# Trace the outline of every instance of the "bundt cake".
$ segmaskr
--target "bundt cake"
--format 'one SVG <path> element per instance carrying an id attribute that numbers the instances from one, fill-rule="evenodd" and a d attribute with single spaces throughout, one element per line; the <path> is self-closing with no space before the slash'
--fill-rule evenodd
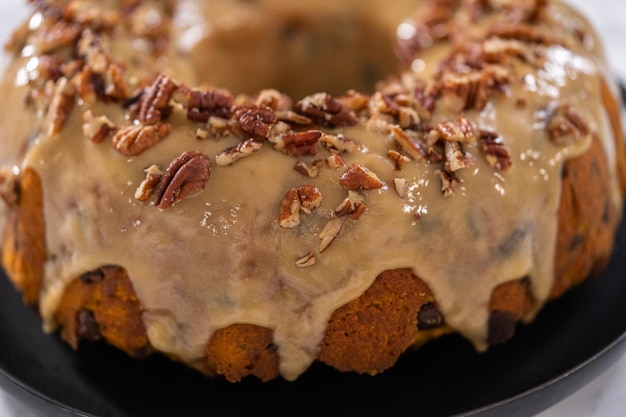
<path id="1" fill-rule="evenodd" d="M 3 267 L 26 303 L 39 311 L 45 331 L 57 333 L 75 349 L 84 340 L 100 340 L 140 358 L 157 352 L 206 373 L 237 382 L 246 377 L 295 379 L 317 360 L 343 372 L 377 374 L 393 366 L 400 356 L 446 333 L 460 333 L 481 352 L 512 337 L 518 323 L 529 323 L 545 303 L 602 270 L 610 259 L 626 186 L 625 152 L 617 90 L 597 36 L 583 17 L 558 0 L 367 0 L 282 2 L 278 0 L 30 0 L 34 12 L 9 40 L 0 97 L 5 109 L 0 114 Z"/>

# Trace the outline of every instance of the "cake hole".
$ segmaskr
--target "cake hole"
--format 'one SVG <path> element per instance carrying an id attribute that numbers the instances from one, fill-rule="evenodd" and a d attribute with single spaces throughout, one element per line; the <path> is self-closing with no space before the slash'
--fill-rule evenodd
<path id="1" fill-rule="evenodd" d="M 281 8 L 261 7 L 259 2 L 239 2 L 240 10 L 235 18 L 220 13 L 207 14 L 211 30 L 191 49 L 191 57 L 198 79 L 216 86 L 227 88 L 236 94 L 241 93 L 253 94 L 265 88 L 275 88 L 297 99 L 316 92 L 327 92 L 334 95 L 340 95 L 351 89 L 367 93 L 374 91 L 377 82 L 399 72 L 401 68 L 395 53 L 396 25 L 392 24 L 390 19 L 375 19 L 358 8 L 349 11 L 336 10 L 331 7 L 311 13 L 294 6 L 285 5 Z"/>

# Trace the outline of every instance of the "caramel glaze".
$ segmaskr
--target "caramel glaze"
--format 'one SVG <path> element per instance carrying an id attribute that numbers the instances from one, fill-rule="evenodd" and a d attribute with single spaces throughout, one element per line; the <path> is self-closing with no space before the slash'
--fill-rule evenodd
<path id="1" fill-rule="evenodd" d="M 397 8 L 356 8 L 348 3 L 318 2 L 314 13 L 300 1 L 284 9 L 272 2 L 186 1 L 176 2 L 72 2 L 66 9 L 53 5 L 38 11 L 16 37 L 16 56 L 5 75 L 0 95 L 3 103 L 23 103 L 0 114 L 0 132 L 5 178 L 33 169 L 42 181 L 47 256 L 39 302 L 46 329 L 52 330 L 59 300 L 74 277 L 108 264 L 125 267 L 140 302 L 150 344 L 156 349 L 202 369 L 206 343 L 216 331 L 237 322 L 272 328 L 280 359 L 279 370 L 286 379 L 296 379 L 315 358 L 329 318 L 336 309 L 363 294 L 381 271 L 409 268 L 429 286 L 448 325 L 471 340 L 479 351 L 486 348 L 489 301 L 494 288 L 508 281 L 528 276 L 534 304 L 526 319 L 530 320 L 548 299 L 554 278 L 561 170 L 565 161 L 585 153 L 594 136 L 602 140 L 610 174 L 611 211 L 621 212 L 613 133 L 603 102 L 602 83 L 611 78 L 601 55 L 599 42 L 584 19 L 559 1 L 511 10 L 503 6 L 465 5 L 457 10 L 454 2 L 426 2 L 417 10 L 407 2 L 398 2 Z M 303 127 L 291 121 L 297 131 L 317 131 L 349 139 L 356 149 L 330 151 L 317 144 L 316 154 L 295 157 L 275 148 L 285 124 L 272 122 L 267 138 L 256 138 L 260 151 L 222 167 L 215 157 L 251 136 L 231 119 L 223 133 L 213 121 L 198 123 L 187 119 L 188 102 L 176 93 L 168 98 L 172 113 L 159 116 L 173 128 L 161 141 L 135 155 L 122 155 L 111 143 L 111 136 L 122 126 L 140 123 L 128 103 L 160 73 L 177 83 L 179 93 L 204 82 L 249 95 L 235 97 L 235 106 L 258 99 L 254 92 L 265 85 L 303 96 L 328 87 L 351 118 L 336 123 L 327 118 Z M 154 195 L 145 202 L 135 199 L 136 190 L 147 176 L 143 169 L 155 165 L 163 172 L 182 152 L 194 150 L 210 157 L 211 165 L 207 186 L 167 208 L 157 208 Z M 100 53 L 121 64 L 127 92 L 115 98 L 113 90 L 82 96 L 62 72 L 51 76 L 43 62 L 50 56 L 68 63 L 88 30 L 98 34 L 82 60 L 97 68 Z M 280 205 L 290 189 L 314 185 L 324 198 L 310 213 L 300 212 L 300 223 L 292 228 L 280 227 Z M 439 163 L 400 145 L 403 132 L 424 151 L 429 145 L 445 143 L 443 127 L 469 121 L 472 133 L 461 139 L 449 138 L 448 156 Z M 95 116 L 106 115 L 114 127 L 100 144 L 86 138 L 83 126 L 88 109 Z M 346 185 L 340 179 L 351 167 L 364 167 L 381 182 L 373 188 Z M 357 218 L 335 214 L 350 189 L 365 209 Z M 351 83 L 360 90 L 371 90 L 371 83 L 403 66 L 411 70 L 378 85 L 376 94 L 343 93 Z M 79 23 L 77 34 L 44 38 L 40 34 L 60 23 Z M 504 151 L 497 160 L 480 146 L 493 132 Z M 320 248 L 322 231 L 330 223 L 342 227 L 327 249 Z M 318 159 L 323 162 L 314 178 L 293 170 L 297 160 L 313 166 Z M 549 133 L 563 109 L 572 110 L 565 116 L 566 134 Z M 307 117 L 306 104 L 317 105 L 320 96 L 310 96 L 300 102 L 299 113 Z M 443 20 L 432 20 L 432 4 L 450 12 Z M 71 97 L 67 113 L 56 111 L 63 95 Z M 467 83 L 467 75 L 480 73 L 485 85 Z M 337 153 L 346 165 L 332 167 L 326 159 Z M 516 34 L 499 31 L 504 23 L 521 29 Z M 316 259 L 313 265 L 297 265 L 309 253 Z M 392 59 L 395 37 L 402 60 Z M 67 117 L 56 129 L 59 113 Z M 395 100 L 396 111 L 382 96 Z"/>

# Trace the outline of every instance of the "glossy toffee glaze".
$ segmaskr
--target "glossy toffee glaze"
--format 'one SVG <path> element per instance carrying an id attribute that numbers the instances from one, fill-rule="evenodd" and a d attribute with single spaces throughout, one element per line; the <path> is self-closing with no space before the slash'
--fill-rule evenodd
<path id="1" fill-rule="evenodd" d="M 234 135 L 198 140 L 196 123 L 187 120 L 185 111 L 178 105 L 168 119 L 174 129 L 164 140 L 135 157 L 124 157 L 111 146 L 86 140 L 82 130 L 84 110 L 106 115 L 118 125 L 128 124 L 127 112 L 116 104 L 78 102 L 59 134 L 46 134 L 46 115 L 16 107 L 1 114 L 2 162 L 17 171 L 30 166 L 43 180 L 48 257 L 40 306 L 48 330 L 54 329 L 54 313 L 67 284 L 80 274 L 110 263 L 127 269 L 142 305 L 150 342 L 156 348 L 201 369 L 206 343 L 216 330 L 234 323 L 253 323 L 273 329 L 283 377 L 293 380 L 313 362 L 328 319 L 338 307 L 360 296 L 383 270 L 409 267 L 430 286 L 447 322 L 481 349 L 486 347 L 488 304 L 492 289 L 502 282 L 529 276 L 536 312 L 546 301 L 552 282 L 562 162 L 583 153 L 590 144 L 591 134 L 561 146 L 550 141 L 541 114 L 547 107 L 570 103 L 604 143 L 610 168 L 614 175 L 613 138 L 600 96 L 602 77 L 608 77 L 598 52 L 599 42 L 590 35 L 583 45 L 574 38 L 575 28 L 593 33 L 581 17 L 559 2 L 549 8 L 556 29 L 568 44 L 539 45 L 544 61 L 538 69 L 520 61 L 514 64 L 514 76 L 505 93 L 493 94 L 484 109 L 464 112 L 475 128 L 497 132 L 512 155 L 513 168 L 502 172 L 489 165 L 477 141 L 465 148 L 475 159 L 474 165 L 459 172 L 461 183 L 452 196 L 444 197 L 438 173 L 442 166 L 422 161 L 409 161 L 398 171 L 387 152 L 398 147 L 390 132 L 365 119 L 351 127 L 323 129 L 330 133 L 341 133 L 361 146 L 357 152 L 340 154 L 347 164 L 358 163 L 376 174 L 384 186 L 360 192 L 367 209 L 357 220 L 342 216 L 342 230 L 327 250 L 319 254 L 320 234 L 348 193 L 337 181 L 346 168 L 323 167 L 314 179 L 293 170 L 295 159 L 265 144 L 260 151 L 229 166 L 213 166 L 205 189 L 162 211 L 152 202 L 139 202 L 133 195 L 145 177 L 144 168 L 155 164 L 163 170 L 183 151 L 197 150 L 212 158 L 241 141 Z M 250 18 L 260 25 L 280 21 L 273 1 L 263 14 L 250 13 L 251 4 L 228 5 L 228 13 L 217 23 L 215 9 L 226 3 L 185 1 L 175 12 L 175 40 L 160 59 L 135 61 L 143 45 L 127 43 L 124 32 L 114 32 L 110 45 L 112 55 L 127 63 L 129 73 L 140 79 L 153 70 L 164 70 L 173 78 L 194 86 L 202 81 L 203 72 L 217 66 L 215 83 L 244 90 L 260 87 L 239 81 L 249 72 L 232 67 L 230 51 L 219 50 L 226 35 L 234 45 L 247 38 L 235 38 L 240 22 Z M 279 205 L 289 189 L 306 184 L 317 186 L 324 198 L 320 207 L 309 214 L 301 213 L 301 224 L 289 230 L 278 226 Z M 1 92 L 3 103 L 21 103 L 32 62 L 38 55 L 27 47 L 6 72 Z M 404 4 L 405 15 L 394 10 L 379 20 L 401 38 L 411 31 L 412 8 Z M 412 66 L 424 77 L 429 77 L 445 49 L 422 52 Z M 281 66 L 280 56 L 254 68 L 260 80 L 270 80 Z M 457 113 L 440 100 L 430 123 L 453 120 Z M 319 4 L 324 15 L 345 20 L 346 9 L 325 1 Z M 312 266 L 298 267 L 296 261 L 312 250 L 318 261 Z M 394 177 L 407 180 L 407 190 L 401 197 L 394 187 Z M 301 92 L 297 79 L 308 88 L 306 72 L 293 74 L 296 91 Z M 267 52 L 281 49 L 281 43 L 263 43 Z M 376 17 L 372 9 L 368 20 L 364 15 L 352 21 L 362 24 Z M 299 19 L 308 19 L 310 10 L 296 10 Z M 300 158 L 309 163 L 328 154 Z M 384 64 L 379 72 L 389 71 L 394 65 Z M 617 207 L 622 199 L 615 190 L 614 201 Z M 472 30 L 483 31 L 488 21 Z M 257 36 L 254 24 L 245 26 Z"/>

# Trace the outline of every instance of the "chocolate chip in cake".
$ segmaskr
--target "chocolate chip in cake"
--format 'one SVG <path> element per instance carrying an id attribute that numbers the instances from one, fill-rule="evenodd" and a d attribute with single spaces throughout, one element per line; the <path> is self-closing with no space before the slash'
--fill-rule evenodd
<path id="1" fill-rule="evenodd" d="M 95 269 L 97 270 L 90 271 L 85 273 L 80 276 L 80 279 L 83 283 L 88 284 L 94 284 L 102 281 L 105 277 L 104 272 L 100 269 Z"/>
<path id="2" fill-rule="evenodd" d="M 431 303 L 425 303 L 420 309 L 418 316 L 418 330 L 425 330 L 434 329 L 440 327 L 444 324 L 444 318 L 440 310 L 436 306 Z"/>
<path id="3" fill-rule="evenodd" d="M 491 345 L 502 344 L 509 340 L 513 335 L 516 329 L 517 321 L 513 313 L 505 311 L 496 310 L 491 312 L 489 319 L 488 338 L 488 343 Z"/>
<path id="4" fill-rule="evenodd" d="M 99 325 L 96 320 L 93 312 L 88 310 L 83 309 L 77 312 L 77 323 L 78 321 L 77 332 L 78 336 L 84 339 L 95 341 L 100 339 L 101 335 Z"/>

